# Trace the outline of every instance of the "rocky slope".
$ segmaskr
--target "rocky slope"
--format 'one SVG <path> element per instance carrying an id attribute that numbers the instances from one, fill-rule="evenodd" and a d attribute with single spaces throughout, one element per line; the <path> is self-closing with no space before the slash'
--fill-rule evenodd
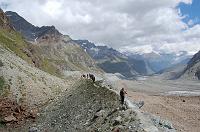
<path id="1" fill-rule="evenodd" d="M 0 33 L 0 112 L 0 131 L 45 131 L 113 131 L 136 131 L 141 132 L 145 131 L 149 132 L 166 131 L 175 131 L 171 125 L 166 123 L 161 123 L 161 121 L 154 121 L 154 118 L 148 117 L 151 115 L 141 113 L 137 107 L 128 101 L 126 105 L 122 107 L 119 100 L 119 96 L 114 92 L 105 87 L 101 86 L 100 82 L 93 83 L 91 80 L 74 78 L 64 80 L 60 78 L 43 71 L 36 67 L 36 63 L 41 68 L 41 62 L 48 64 L 59 64 L 60 59 L 70 60 L 67 65 L 71 63 L 73 69 L 77 67 L 80 62 L 81 65 L 79 70 L 83 68 L 83 65 L 89 65 L 84 63 L 84 55 L 87 55 L 80 47 L 72 42 L 69 37 L 62 35 L 58 35 L 51 32 L 47 32 L 37 39 L 36 45 L 29 44 L 11 27 L 3 27 L 2 25 Z M 23 125 L 13 128 L 11 124 L 18 123 L 17 120 L 21 120 L 28 121 L 29 117 L 24 109 L 20 104 L 24 104 L 28 107 L 36 107 L 40 109 L 40 112 L 36 111 L 34 115 L 35 122 L 34 123 L 30 121 Z M 4 108 L 9 109 L 9 115 L 3 115 L 2 112 L 6 113 Z M 47 61 L 40 61 L 41 58 L 48 58 Z M 46 65 L 45 67 L 52 68 L 52 66 Z M 20 119 L 20 115 L 25 116 Z M 14 100 L 13 102 L 7 99 Z M 78 63 L 79 60 L 83 60 Z"/>
<path id="2" fill-rule="evenodd" d="M 57 95 L 64 90 L 68 89 L 68 83 L 65 81 L 40 70 L 32 66 L 22 59 L 14 54 L 13 53 L 13 52 L 6 49 L 2 46 L 0 44 L 0 60 L 1 64 L 0 69 L 0 74 L 1 80 L 0 80 L 2 84 L 0 88 L 1 97 L 8 97 L 12 99 L 17 100 L 17 103 L 28 103 L 29 106 L 40 105 L 45 103 L 52 99 Z"/>
<path id="3" fill-rule="evenodd" d="M 138 74 L 142 74 L 145 75 L 149 73 L 146 65 L 144 62 L 144 61 L 136 59 L 137 58 L 130 58 L 123 54 L 112 48 L 108 48 L 107 46 L 97 46 L 93 43 L 92 43 L 87 40 L 73 40 L 77 43 L 95 60 L 96 60 L 98 66 L 108 73 L 119 73 L 128 78 L 132 77 Z"/>
<path id="4" fill-rule="evenodd" d="M 187 66 L 184 71 L 181 77 L 181 78 L 185 78 L 193 80 L 200 80 L 200 51 L 197 53 L 196 53 L 188 63 Z"/>
<path id="5" fill-rule="evenodd" d="M 54 100 L 48 105 L 44 107 L 42 111 L 39 113 L 40 115 L 34 124 L 28 124 L 14 130 L 19 131 L 26 131 L 30 130 L 45 131 L 65 131 L 86 132 L 99 131 L 108 132 L 112 131 L 133 132 L 154 132 L 163 131 L 174 132 L 175 130 L 169 122 L 159 120 L 159 119 L 149 114 L 145 114 L 140 112 L 137 106 L 128 102 L 123 107 L 120 105 L 119 96 L 113 91 L 101 86 L 101 83 L 97 82 L 95 84 L 90 80 L 85 79 L 81 79 L 76 82 L 69 91 L 62 92 L 62 95 Z"/>

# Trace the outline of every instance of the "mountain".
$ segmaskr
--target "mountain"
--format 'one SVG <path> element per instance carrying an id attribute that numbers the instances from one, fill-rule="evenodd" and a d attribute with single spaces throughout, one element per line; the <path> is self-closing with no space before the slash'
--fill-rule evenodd
<path id="1" fill-rule="evenodd" d="M 73 41 L 77 43 L 95 60 L 96 60 L 98 66 L 108 73 L 119 73 L 126 77 L 132 77 L 138 74 L 140 74 L 144 75 L 149 74 L 150 71 L 146 65 L 145 62 L 136 58 L 127 57 L 127 56 L 123 54 L 112 48 L 110 48 L 106 46 L 97 46 L 93 43 L 88 41 L 89 40 L 75 40 Z"/>
<path id="2" fill-rule="evenodd" d="M 169 68 L 172 67 L 177 64 L 181 64 L 185 65 L 191 57 L 191 56 L 186 53 L 188 52 L 183 51 L 179 53 L 159 53 L 155 52 L 147 53 L 141 53 L 143 54 L 126 52 L 124 53 L 131 58 L 136 58 L 140 60 L 143 60 L 148 66 L 152 71 L 156 73 Z"/>
<path id="3" fill-rule="evenodd" d="M 33 25 L 27 21 L 22 17 L 17 14 L 16 12 L 8 11 L 4 13 L 6 14 L 6 15 L 10 20 L 11 25 L 27 39 L 25 40 L 32 41 L 37 41 L 35 40 L 41 37 L 45 34 L 49 34 L 54 35 L 54 37 L 62 35 L 61 34 L 57 29 L 56 30 L 54 26 L 46 26 L 38 27 Z"/>
<path id="4" fill-rule="evenodd" d="M 18 104 L 23 103 L 27 103 L 28 106 L 34 106 L 43 104 L 47 102 L 57 96 L 59 92 L 57 91 L 64 91 L 68 85 L 65 81 L 57 77 L 51 75 L 35 67 L 33 61 L 34 55 L 30 53 L 29 55 L 24 51 L 29 49 L 29 45 L 23 38 L 20 34 L 16 32 L 9 22 L 8 18 L 6 16 L 2 10 L 0 10 L 0 20 L 3 20 L 4 24 L 0 26 L 1 29 L 0 34 L 0 100 L 2 97 L 15 100 Z"/>
<path id="5" fill-rule="evenodd" d="M 28 42 L 29 40 L 29 48 L 25 49 L 24 51 L 28 56 L 32 56 L 33 53 L 37 58 L 33 61 L 36 66 L 41 69 L 47 72 L 57 76 L 60 77 L 65 75 L 65 71 L 94 71 L 101 72 L 101 71 L 96 65 L 94 60 L 77 44 L 67 35 L 64 35 L 59 32 L 54 26 L 47 26 L 37 27 L 28 22 L 23 18 L 16 13 L 15 12 L 7 11 L 6 14 L 8 18 L 9 18 L 14 29 L 21 33 Z"/>
<path id="6" fill-rule="evenodd" d="M 13 28 L 11 25 L 9 20 L 1 8 L 0 9 L 0 28 L 3 29 L 12 30 Z"/>
<path id="7" fill-rule="evenodd" d="M 199 52 L 195 54 L 192 58 L 187 64 L 187 66 L 183 72 L 183 75 L 182 73 L 181 78 L 185 78 L 195 80 L 200 80 L 200 50 Z"/>
<path id="8" fill-rule="evenodd" d="M 123 107 L 120 103 L 118 94 L 104 85 L 99 81 L 93 82 L 93 80 L 73 77 L 63 79 L 50 74 L 36 67 L 36 61 L 40 67 L 42 61 L 48 67 L 51 62 L 56 65 L 60 60 L 57 58 L 67 56 L 64 58 L 76 67 L 80 63 L 80 68 L 90 62 L 84 62 L 84 55 L 87 55 L 76 43 L 72 42 L 68 36 L 51 34 L 51 32 L 46 33 L 40 37 L 34 44 L 27 42 L 11 25 L 2 10 L 0 10 L 0 14 L 4 14 L 0 18 L 4 23 L 0 25 L 0 108 L 0 131 L 20 131 L 18 132 L 25 131 L 136 131 L 140 132 L 149 131 L 175 131 L 171 123 L 161 120 L 156 117 L 146 113 L 140 112 L 139 107 L 128 101 Z M 46 61 L 39 60 L 46 57 Z M 55 63 L 50 59 L 57 59 Z M 82 58 L 80 59 L 78 53 Z M 56 52 L 57 49 L 60 52 Z M 81 62 L 76 61 L 82 60 Z"/>

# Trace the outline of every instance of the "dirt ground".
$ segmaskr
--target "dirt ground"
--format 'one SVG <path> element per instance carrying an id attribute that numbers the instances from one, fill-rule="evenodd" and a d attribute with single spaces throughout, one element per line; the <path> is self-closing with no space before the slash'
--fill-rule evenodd
<path id="1" fill-rule="evenodd" d="M 148 95 L 148 94 L 138 92 L 134 92 L 130 90 L 129 92 L 128 90 L 128 97 L 134 100 L 135 101 L 139 101 L 144 100 L 145 104 L 141 109 L 142 111 L 151 113 L 158 116 L 162 117 L 162 119 L 164 119 L 168 120 L 172 122 L 177 131 L 186 132 L 199 132 L 200 130 L 200 96 L 193 97 L 173 96 Z"/>

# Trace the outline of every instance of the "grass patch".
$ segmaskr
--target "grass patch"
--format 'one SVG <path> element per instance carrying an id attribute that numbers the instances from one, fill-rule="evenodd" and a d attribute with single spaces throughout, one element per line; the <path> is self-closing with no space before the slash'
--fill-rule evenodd
<path id="1" fill-rule="evenodd" d="M 41 68 L 43 70 L 48 73 L 52 75 L 54 75 L 58 77 L 61 77 L 61 73 L 60 73 L 59 69 L 58 69 L 50 62 L 52 61 L 46 58 L 45 58 L 40 62 L 42 63 Z"/>
<path id="2" fill-rule="evenodd" d="M 5 84 L 5 81 L 3 77 L 1 75 L 0 80 L 0 91 L 3 91 L 3 88 Z"/>
<path id="3" fill-rule="evenodd" d="M 4 66 L 3 65 L 3 63 L 0 59 L 0 67 Z"/>
<path id="4" fill-rule="evenodd" d="M 0 96 L 7 97 L 10 93 L 10 85 L 9 85 L 5 83 L 5 80 L 1 75 L 0 80 Z"/>
<path id="5" fill-rule="evenodd" d="M 13 52 L 24 60 L 28 62 L 28 63 L 32 63 L 31 57 L 30 59 L 22 50 L 28 48 L 28 46 L 27 42 L 25 42 L 22 36 L 20 36 L 22 35 L 14 31 L 1 30 L 0 33 L 0 44 L 5 47 L 5 48 L 10 50 L 13 51 Z"/>

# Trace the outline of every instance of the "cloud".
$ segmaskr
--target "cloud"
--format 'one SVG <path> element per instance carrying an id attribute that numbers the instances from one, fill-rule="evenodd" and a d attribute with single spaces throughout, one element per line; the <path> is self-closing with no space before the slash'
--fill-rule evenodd
<path id="1" fill-rule="evenodd" d="M 191 4 L 192 0 L 116 0 L 66 0 L 36 0 L 32 1 L 22 0 L 0 0 L 0 6 L 4 5 L 3 9 L 15 11 L 18 13 L 30 22 L 37 26 L 48 25 L 55 25 L 63 34 L 68 34 L 75 39 L 88 39 L 96 43 L 106 44 L 114 48 L 122 50 L 122 49 L 132 51 L 132 49 L 139 47 L 147 47 L 143 48 L 145 52 L 150 51 L 155 49 L 165 51 L 174 51 L 187 50 L 194 53 L 200 50 L 200 34 L 199 25 L 197 25 L 190 27 L 181 20 L 185 17 L 181 14 L 180 10 L 175 7 L 181 2 L 188 4 Z"/>

